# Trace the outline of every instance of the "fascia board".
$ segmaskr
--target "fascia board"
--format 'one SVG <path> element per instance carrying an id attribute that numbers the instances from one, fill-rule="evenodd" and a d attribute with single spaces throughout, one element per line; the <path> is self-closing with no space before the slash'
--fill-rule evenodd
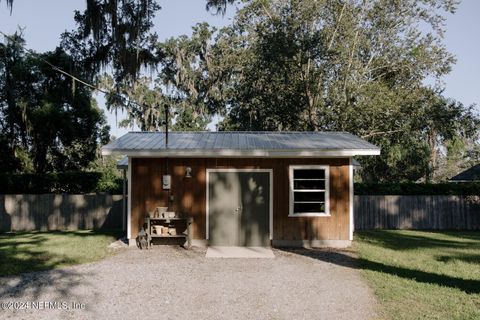
<path id="1" fill-rule="evenodd" d="M 102 148 L 102 155 L 124 155 L 132 157 L 162 157 L 211 158 L 234 157 L 244 158 L 247 157 L 271 158 L 297 157 L 301 158 L 318 157 L 338 157 L 367 156 L 380 155 L 380 149 L 348 149 L 300 150 L 281 150 L 277 149 L 247 150 L 215 149 L 175 149 L 153 150 L 131 149 L 116 149 Z"/>

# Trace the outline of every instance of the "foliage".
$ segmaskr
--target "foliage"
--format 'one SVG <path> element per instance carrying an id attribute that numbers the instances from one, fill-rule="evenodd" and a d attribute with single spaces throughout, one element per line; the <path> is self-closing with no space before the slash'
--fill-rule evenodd
<path id="1" fill-rule="evenodd" d="M 90 172 L 81 171 L 79 172 L 69 172 L 51 173 L 29 174 L 5 173 L 0 174 L 0 194 L 33 194 L 56 193 L 65 193 L 78 194 L 98 192 L 107 192 L 115 194 L 122 194 L 122 179 L 107 172 L 90 171 Z"/>
<path id="2" fill-rule="evenodd" d="M 215 14 L 225 14 L 228 4 L 232 4 L 236 1 L 234 0 L 207 0 L 206 3 L 206 7 L 207 11 L 211 11 Z M 10 0 L 8 1 L 12 1 L 14 0 Z"/>
<path id="3" fill-rule="evenodd" d="M 156 86 L 137 95 L 126 94 L 134 99 L 141 99 L 154 91 L 157 102 L 144 107 L 129 106 L 129 124 L 135 119 L 146 130 L 158 130 L 162 121 L 160 104 L 167 103 L 176 115 L 173 130 L 203 130 L 214 115 L 224 116 L 218 130 L 305 130 L 348 131 L 363 137 L 382 148 L 382 156 L 363 158 L 362 177 L 364 181 L 438 181 L 445 178 L 445 174 L 435 174 L 443 162 L 441 153 L 450 142 L 455 140 L 474 145 L 478 138 L 479 119 L 473 108 L 443 97 L 441 89 L 424 85 L 425 78 L 439 79 L 449 71 L 454 59 L 442 43 L 444 14 L 455 11 L 457 3 L 452 0 L 437 0 L 425 2 L 406 1 L 396 2 L 381 0 L 367 2 L 352 0 L 343 2 L 283 0 L 267 1 L 244 1 L 232 24 L 218 31 L 205 24 L 196 24 L 191 35 L 172 38 L 157 44 L 160 68 Z M 232 1 L 207 1 L 207 9 L 222 13 Z M 155 125 L 148 125 L 148 118 L 143 115 L 156 115 Z M 425 32 L 420 30 L 418 25 L 426 25 Z M 462 161 L 471 161 L 466 154 Z"/>
<path id="4" fill-rule="evenodd" d="M 102 78 L 101 83 L 102 87 L 106 89 L 109 93 L 106 94 L 106 106 L 108 110 L 121 110 L 126 112 L 127 116 L 119 125 L 123 127 L 131 127 L 135 124 L 143 131 L 156 131 L 165 123 L 165 106 L 168 102 L 168 98 L 163 95 L 161 89 L 157 86 L 152 88 L 151 79 L 147 77 L 138 77 L 133 84 L 123 83 L 115 88 L 115 84 L 111 76 L 105 74 Z"/>
<path id="5" fill-rule="evenodd" d="M 205 23 L 194 25 L 191 37 L 183 36 L 176 38 L 171 38 L 162 43 L 157 44 L 159 52 L 161 52 L 163 57 L 161 64 L 162 69 L 157 82 L 165 88 L 165 93 L 170 99 L 170 104 L 176 113 L 174 130 L 204 130 L 211 119 L 211 115 L 217 111 L 218 104 L 223 103 L 222 94 L 221 84 L 210 50 L 210 40 L 216 29 L 210 27 Z"/>
<path id="6" fill-rule="evenodd" d="M 474 139 L 479 122 L 471 107 L 467 108 L 459 103 L 443 98 L 439 89 L 425 86 L 423 81 L 428 77 L 438 80 L 449 71 L 454 59 L 446 50 L 442 42 L 444 13 L 455 11 L 456 2 L 448 0 L 391 2 L 386 0 L 369 1 L 312 1 L 285 0 L 265 1 L 244 1 L 244 7 L 239 10 L 232 25 L 220 30 L 210 50 L 212 64 L 204 74 L 221 81 L 216 87 L 221 88 L 220 99 L 208 101 L 213 105 L 212 110 L 226 115 L 219 130 L 331 130 L 352 132 L 380 146 L 382 150 L 381 157 L 371 157 L 362 162 L 364 180 L 397 181 L 425 179 L 430 182 L 434 177 L 434 170 L 438 168 L 437 154 L 451 138 Z M 421 32 L 419 25 L 428 26 L 428 32 Z M 219 1 L 221 7 L 227 1 Z"/>
<path id="7" fill-rule="evenodd" d="M 150 77 L 139 77 L 134 82 L 125 81 L 120 84 L 116 83 L 111 76 L 103 75 L 101 83 L 103 88 L 110 92 L 106 96 L 108 110 L 115 110 L 120 109 L 127 112 L 127 118 L 120 124 L 124 126 L 138 125 L 142 131 L 158 131 L 165 123 L 165 106 L 168 106 L 169 118 L 169 124 L 173 130 L 205 130 L 222 97 L 209 51 L 209 41 L 215 30 L 204 23 L 194 26 L 191 37 L 183 36 L 168 39 L 163 42 L 158 42 L 156 46 L 160 59 L 160 72 L 154 84 Z"/>
<path id="8" fill-rule="evenodd" d="M 53 68 L 48 64 L 52 64 L 77 76 L 82 77 L 82 71 L 73 58 L 59 47 L 54 51 L 41 54 L 26 52 L 23 48 L 24 42 L 20 34 L 17 33 L 10 38 L 6 38 L 4 43 L 0 43 L 0 138 L 7 143 L 3 147 L 7 156 L 3 167 L 3 171 L 29 171 L 32 163 L 35 172 L 78 170 L 86 167 L 95 158 L 98 143 L 108 141 L 108 127 L 103 113 L 92 99 L 91 90 L 84 86 L 76 86 L 75 82 Z M 30 160 L 26 158 L 26 154 L 30 155 Z"/>
<path id="9" fill-rule="evenodd" d="M 402 107 L 394 105 L 398 93 L 401 99 L 408 94 L 427 76 L 440 76 L 448 71 L 452 58 L 434 35 L 442 33 L 441 25 L 442 17 L 413 2 L 372 1 L 368 3 L 361 1 L 348 1 L 341 3 L 333 1 L 249 1 L 238 13 L 233 24 L 221 33 L 217 41 L 218 45 L 232 47 L 231 54 L 239 57 L 230 72 L 231 85 L 239 88 L 231 92 L 238 104 L 233 106 L 233 121 L 243 129 L 276 129 L 281 126 L 287 128 L 305 125 L 309 130 L 329 129 L 355 131 L 364 134 L 372 133 L 372 121 L 377 120 L 366 116 L 373 108 L 392 109 Z M 453 10 L 451 1 L 437 0 L 425 5 Z M 431 25 L 433 32 L 427 36 L 418 32 L 416 23 L 423 23 Z M 272 112 L 280 100 L 286 106 L 282 113 Z M 301 123 L 279 115 L 285 113 L 295 116 Z M 371 99 L 382 100 L 387 97 L 387 102 L 382 104 L 372 103 Z M 356 113 L 358 120 L 348 121 L 350 113 Z M 381 95 L 378 99 L 372 92 Z"/>
<path id="10" fill-rule="evenodd" d="M 0 134 L 0 154 L 2 155 L 0 158 L 0 167 L 3 171 L 10 172 L 18 170 L 22 168 L 21 160 L 17 158 L 14 150 L 9 146 L 9 142 L 5 134 Z"/>
<path id="11" fill-rule="evenodd" d="M 430 232 L 408 231 L 386 231 L 373 231 L 357 233 L 355 239 L 355 248 L 359 256 L 357 263 L 362 275 L 375 292 L 379 306 L 378 315 L 383 319 L 405 320 L 412 319 L 478 319 L 480 315 L 478 304 L 480 297 L 480 236 L 478 232 Z"/>
<path id="12" fill-rule="evenodd" d="M 117 193 L 119 194 L 123 192 L 123 177 L 120 171 L 117 167 L 117 163 L 122 157 L 108 156 L 98 156 L 96 160 L 90 164 L 87 170 L 89 172 L 102 173 L 93 192 L 102 192 Z"/>
<path id="13" fill-rule="evenodd" d="M 480 163 L 480 143 L 474 140 L 477 138 L 469 138 L 455 137 L 452 139 L 444 141 L 445 155 L 438 160 L 438 164 L 435 170 L 434 180 L 439 181 L 444 181 L 475 165 Z"/>
<path id="14" fill-rule="evenodd" d="M 6 0 L 6 4 L 9 9 L 12 10 L 13 4 L 13 0 Z"/>
<path id="15" fill-rule="evenodd" d="M 435 184 L 415 183 L 409 182 L 411 183 L 355 183 L 354 188 L 355 195 L 480 195 L 480 183 L 441 183 Z"/>
<path id="16" fill-rule="evenodd" d="M 142 66 L 152 68 L 156 66 L 157 58 L 153 47 L 158 36 L 151 31 L 155 14 L 161 7 L 153 0 L 140 0 L 136 1 L 124 0 L 87 0 L 87 9 L 82 13 L 76 10 L 74 19 L 78 27 L 76 31 L 66 32 L 62 35 L 62 46 L 71 54 L 76 56 L 78 61 L 83 61 L 85 70 L 90 70 L 92 75 L 106 68 L 111 68 L 113 72 L 113 78 L 116 84 L 120 85 L 126 82 L 133 83 L 139 73 Z"/>
<path id="17" fill-rule="evenodd" d="M 116 239 L 121 234 L 117 231 L 99 231 L 86 230 L 82 231 L 44 232 L 25 232 L 11 233 L 0 235 L 0 260 L 3 262 L 0 265 L 0 277 L 19 274 L 21 273 L 60 268 L 72 265 L 98 261 L 113 254 L 113 251 L 109 250 L 108 245 Z"/>
<path id="18" fill-rule="evenodd" d="M 86 76 L 84 80 L 91 82 L 100 80 L 100 85 L 106 93 L 106 106 L 109 111 L 114 111 L 116 115 L 118 110 L 127 111 L 127 119 L 120 124 L 124 126 L 132 126 L 136 122 L 142 130 L 153 131 L 161 123 L 159 105 L 163 106 L 162 97 L 159 91 L 150 89 L 148 78 L 139 76 L 142 70 L 155 71 L 161 55 L 156 54 L 155 46 L 157 39 L 156 33 L 151 31 L 155 14 L 160 8 L 155 0 L 146 0 L 131 1 L 123 0 L 109 0 L 93 1 L 87 0 L 87 8 L 83 13 L 75 11 L 75 20 L 78 29 L 63 34 L 61 46 L 81 62 Z M 101 70 L 108 70 L 112 74 L 101 74 Z"/>
<path id="19" fill-rule="evenodd" d="M 480 158 L 479 134 L 480 120 L 473 107 L 443 97 L 441 80 L 450 70 L 455 60 L 443 43 L 446 15 L 455 12 L 458 0 L 395 1 L 387 0 L 364 1 L 360 0 L 243 0 L 237 2 L 239 8 L 232 24 L 218 31 L 203 23 L 195 25 L 191 36 L 181 36 L 160 41 L 152 30 L 154 14 L 161 8 L 155 0 L 87 0 L 87 10 L 75 13 L 76 30 L 62 34 L 61 46 L 64 58 L 48 57 L 87 82 L 94 82 L 100 78 L 102 87 L 107 91 L 107 108 L 111 111 L 124 110 L 128 115 L 121 125 L 128 126 L 138 125 L 142 130 L 157 131 L 165 124 L 165 104 L 169 107 L 169 124 L 173 130 L 204 130 L 214 116 L 224 117 L 218 126 L 218 130 L 251 130 L 346 131 L 356 134 L 381 147 L 382 156 L 362 158 L 362 181 L 396 182 L 411 181 L 439 182 Z M 24 81 L 26 88 L 12 88 L 13 64 L 4 62 L 8 69 L 4 78 L 5 123 L 2 139 L 10 142 L 2 164 L 9 170 L 20 170 L 29 166 L 28 159 L 20 161 L 16 155 L 30 152 L 27 130 L 33 121 L 25 101 L 17 101 L 13 96 L 31 97 L 29 84 L 38 82 L 36 73 Z M 60 151 L 69 155 L 63 158 L 36 139 L 39 150 L 35 150 L 34 166 L 36 171 L 48 170 L 64 163 L 67 170 L 83 167 L 92 158 L 75 156 L 82 153 L 91 154 L 94 145 L 69 141 L 71 146 Z M 42 100 L 34 119 L 64 119 L 56 106 L 61 99 Z M 206 9 L 215 14 L 224 14 L 228 6 L 236 4 L 235 0 L 206 0 Z M 12 46 L 8 54 L 13 62 L 24 55 L 21 46 Z M 58 136 L 52 130 L 39 128 L 37 122 L 37 131 L 49 141 Z M 74 82 L 61 88 L 65 92 L 76 90 Z M 25 69 L 34 69 L 35 63 L 21 63 Z M 147 69 L 152 72 L 151 77 L 139 76 Z M 112 73 L 108 75 L 99 75 L 102 70 Z M 11 8 L 13 1 L 7 0 L 7 6 Z M 64 65 L 58 59 L 71 61 Z M 433 80 L 436 85 L 425 85 Z"/>

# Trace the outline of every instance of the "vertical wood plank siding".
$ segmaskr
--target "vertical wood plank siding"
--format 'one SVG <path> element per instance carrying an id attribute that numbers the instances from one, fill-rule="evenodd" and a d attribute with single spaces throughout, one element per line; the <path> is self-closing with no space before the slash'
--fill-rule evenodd
<path id="1" fill-rule="evenodd" d="M 122 195 L 100 194 L 73 195 L 71 194 L 49 194 L 31 195 L 27 194 L 25 195 L 0 195 L 0 231 L 69 230 L 106 228 L 107 229 L 122 228 Z"/>
<path id="2" fill-rule="evenodd" d="M 169 159 L 155 158 L 132 158 L 132 210 L 132 238 L 136 237 L 147 212 L 152 212 L 157 207 L 169 205 L 170 209 L 194 218 L 192 229 L 193 239 L 205 239 L 206 235 L 206 168 L 242 168 L 273 169 L 273 240 L 348 240 L 349 232 L 349 159 L 299 159 L 281 158 L 277 159 L 267 158 L 256 159 L 248 158 L 244 159 L 224 158 L 173 158 Z M 289 201 L 288 166 L 297 164 L 320 165 L 330 165 L 330 217 L 288 217 Z M 169 173 L 172 177 L 170 191 L 162 190 L 161 180 L 163 174 L 167 174 L 167 164 Z M 185 167 L 192 167 L 192 178 L 185 178 Z M 173 202 L 168 201 L 170 194 L 174 197 Z"/>
<path id="3" fill-rule="evenodd" d="M 355 230 L 382 229 L 407 229 L 430 230 L 480 230 L 480 196 L 420 195 L 415 195 L 411 196 L 407 195 L 363 195 L 354 197 L 354 214 Z"/>

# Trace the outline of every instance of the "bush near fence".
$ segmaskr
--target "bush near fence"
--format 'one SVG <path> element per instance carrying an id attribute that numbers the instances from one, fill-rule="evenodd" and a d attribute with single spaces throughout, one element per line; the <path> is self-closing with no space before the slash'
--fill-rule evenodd
<path id="1" fill-rule="evenodd" d="M 102 172 L 88 172 L 80 171 L 78 172 L 66 172 L 35 174 L 18 174 L 6 173 L 0 174 L 0 194 L 48 194 L 52 193 L 57 194 L 63 193 L 76 194 L 96 193 L 103 192 L 114 194 L 122 194 L 122 178 L 112 177 L 108 173 Z"/>
<path id="2" fill-rule="evenodd" d="M 355 183 L 354 190 L 355 195 L 480 195 L 480 182 L 463 182 L 461 183 L 440 183 L 436 184 L 420 183 Z"/>

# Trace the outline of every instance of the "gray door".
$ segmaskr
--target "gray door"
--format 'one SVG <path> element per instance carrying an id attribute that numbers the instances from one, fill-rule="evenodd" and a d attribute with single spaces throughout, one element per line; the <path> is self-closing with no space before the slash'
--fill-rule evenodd
<path id="1" fill-rule="evenodd" d="M 270 172 L 256 172 L 258 171 L 246 172 L 241 171 L 235 172 L 214 171 L 216 172 L 209 172 L 208 194 L 209 210 L 209 239 L 210 245 L 233 246 L 268 246 L 269 244 L 270 179 Z"/>

